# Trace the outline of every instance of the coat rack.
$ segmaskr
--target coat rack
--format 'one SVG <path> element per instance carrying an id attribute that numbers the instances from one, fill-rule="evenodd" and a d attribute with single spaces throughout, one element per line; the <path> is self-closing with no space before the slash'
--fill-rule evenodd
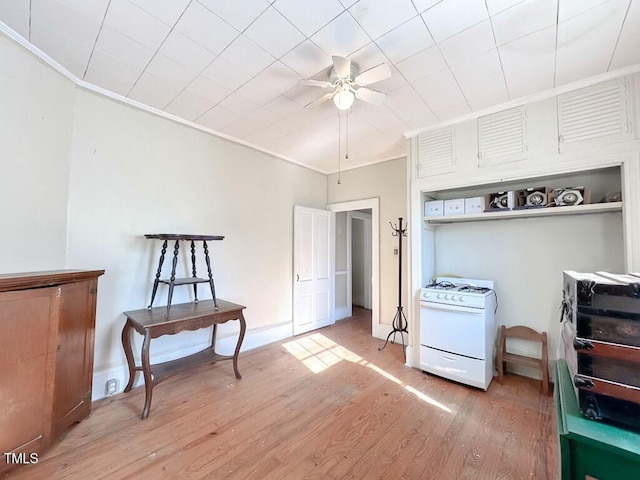
<path id="1" fill-rule="evenodd" d="M 390 221 L 390 225 L 393 231 L 392 236 L 399 238 L 399 243 L 398 252 L 399 256 L 398 271 L 398 304 L 396 313 L 392 323 L 393 328 L 387 337 L 383 346 L 378 348 L 379 352 L 385 348 L 391 337 L 393 335 L 391 343 L 395 342 L 396 335 L 399 331 L 402 340 L 403 350 L 403 355 L 405 355 L 405 363 L 406 361 L 406 353 L 405 348 L 404 333 L 408 333 L 407 327 L 408 325 L 406 317 L 403 311 L 402 302 L 402 238 L 407 236 L 407 226 L 403 227 L 402 223 L 403 219 L 399 218 L 398 226 L 393 225 Z"/>

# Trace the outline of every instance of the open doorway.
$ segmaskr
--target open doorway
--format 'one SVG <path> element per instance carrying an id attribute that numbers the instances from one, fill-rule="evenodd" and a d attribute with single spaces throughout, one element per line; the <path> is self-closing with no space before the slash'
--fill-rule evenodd
<path id="1" fill-rule="evenodd" d="M 335 297 L 335 319 L 340 320 L 354 315 L 354 310 L 361 312 L 363 308 L 369 310 L 371 314 L 371 330 L 372 335 L 379 338 L 379 222 L 378 198 L 327 205 L 329 210 L 335 212 L 336 230 L 334 299 Z"/>
<path id="2" fill-rule="evenodd" d="M 371 281 L 371 213 L 369 209 L 361 211 L 347 212 L 348 219 L 351 229 L 351 279 L 352 305 L 356 307 L 362 307 L 367 309 L 371 309 L 371 292 L 372 288 Z"/>

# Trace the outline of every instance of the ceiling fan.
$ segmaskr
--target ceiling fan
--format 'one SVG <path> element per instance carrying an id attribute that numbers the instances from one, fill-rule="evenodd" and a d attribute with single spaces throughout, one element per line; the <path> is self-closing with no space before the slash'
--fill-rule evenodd
<path id="1" fill-rule="evenodd" d="M 381 105 L 386 98 L 386 94 L 366 87 L 366 86 L 383 80 L 391 76 L 391 71 L 388 65 L 382 64 L 373 67 L 363 72 L 359 72 L 357 65 L 347 58 L 339 56 L 332 56 L 333 66 L 330 70 L 330 81 L 314 80 L 301 80 L 298 84 L 331 89 L 331 91 L 306 105 L 305 108 L 311 108 L 332 98 L 337 108 L 341 110 L 346 110 L 350 108 L 355 98 L 376 105 Z"/>

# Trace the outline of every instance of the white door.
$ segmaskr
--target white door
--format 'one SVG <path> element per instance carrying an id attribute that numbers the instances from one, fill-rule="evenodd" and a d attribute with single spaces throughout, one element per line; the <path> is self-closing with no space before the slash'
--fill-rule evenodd
<path id="1" fill-rule="evenodd" d="M 334 214 L 328 211 L 298 206 L 294 206 L 294 277 L 293 334 L 297 335 L 334 323 L 334 296 L 333 292 L 334 248 Z"/>

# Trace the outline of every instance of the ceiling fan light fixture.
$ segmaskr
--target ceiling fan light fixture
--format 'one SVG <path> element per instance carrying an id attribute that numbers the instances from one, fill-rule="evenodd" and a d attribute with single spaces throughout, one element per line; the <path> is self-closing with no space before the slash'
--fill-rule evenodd
<path id="1" fill-rule="evenodd" d="M 339 89 L 333 98 L 334 103 L 336 107 L 340 110 L 348 110 L 352 106 L 355 97 L 353 92 L 349 89 L 348 85 L 342 85 Z"/>

